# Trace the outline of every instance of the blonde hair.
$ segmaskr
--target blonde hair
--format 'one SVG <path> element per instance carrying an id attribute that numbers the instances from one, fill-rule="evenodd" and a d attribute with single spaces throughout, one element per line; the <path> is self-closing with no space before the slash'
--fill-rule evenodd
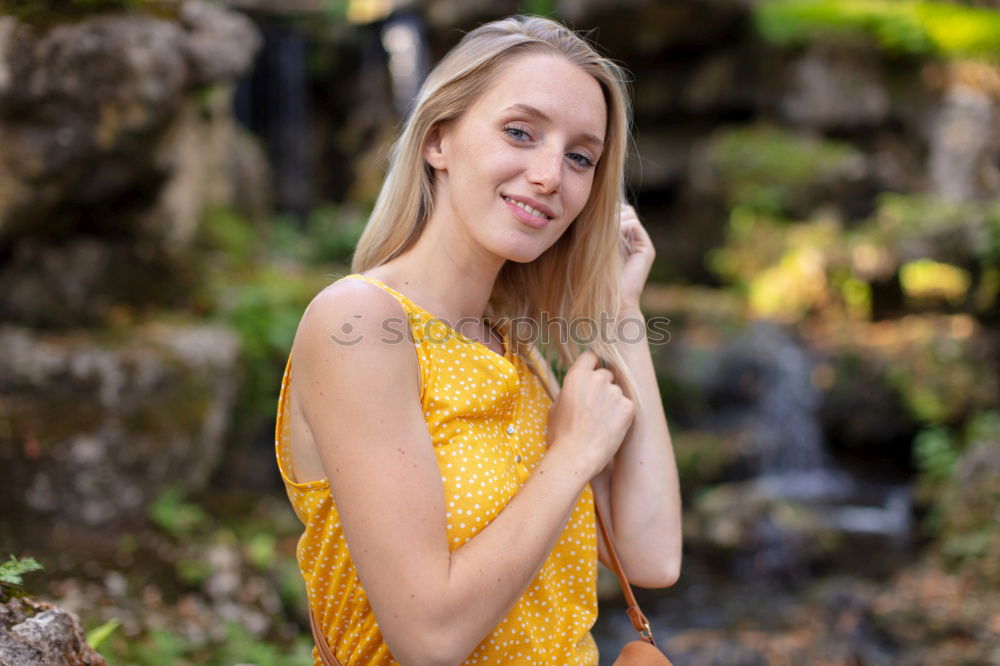
<path id="1" fill-rule="evenodd" d="M 362 272 L 381 265 L 405 252 L 421 234 L 434 206 L 434 169 L 424 161 L 424 147 L 433 128 L 458 117 L 495 81 L 505 64 L 519 55 L 540 53 L 562 56 L 594 77 L 600 85 L 606 102 L 607 122 L 603 153 L 598 161 L 589 198 L 576 220 L 551 247 L 530 263 L 506 262 L 499 272 L 486 314 L 492 319 L 507 318 L 518 321 L 596 322 L 618 318 L 620 269 L 619 206 L 624 190 L 624 167 L 628 150 L 631 113 L 624 70 L 598 52 L 581 36 L 553 20 L 531 16 L 516 16 L 487 23 L 466 34 L 432 71 L 419 91 L 411 114 L 391 152 L 388 172 L 370 218 L 353 254 L 352 272 Z M 600 335 L 587 345 L 615 371 L 633 397 L 635 387 L 616 346 Z M 541 347 L 545 355 L 566 369 L 583 351 L 558 330 L 556 338 Z M 524 341 L 512 330 L 512 351 L 528 357 Z"/>

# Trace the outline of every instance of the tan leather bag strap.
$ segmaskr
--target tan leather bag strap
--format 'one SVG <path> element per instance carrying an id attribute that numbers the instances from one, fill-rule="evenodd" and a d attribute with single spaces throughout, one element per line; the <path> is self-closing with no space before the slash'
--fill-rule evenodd
<path id="1" fill-rule="evenodd" d="M 314 641 L 320 655 L 322 662 L 327 666 L 341 666 L 340 662 L 335 657 L 325 637 L 321 631 L 313 613 L 310 608 L 309 613 L 310 624 Z"/>
<path id="2" fill-rule="evenodd" d="M 633 626 L 643 641 L 655 646 L 650 624 L 647 618 L 641 610 L 635 597 L 627 576 L 621 564 L 612 538 L 608 529 L 600 508 L 595 500 L 594 508 L 599 531 L 604 542 L 612 570 L 618 580 L 627 604 L 626 612 Z M 553 372 L 534 346 L 530 346 L 528 355 L 521 355 L 532 370 L 539 378 L 553 402 L 556 400 L 558 383 Z"/>
<path id="3" fill-rule="evenodd" d="M 616 549 L 604 521 L 600 508 L 595 501 L 595 514 L 597 519 L 598 527 L 604 542 L 611 565 L 612 570 L 616 576 L 625 598 L 627 605 L 626 612 L 634 628 L 639 634 L 641 639 L 655 646 L 650 624 L 647 618 L 641 610 L 635 597 L 629 581 L 620 562 Z"/>

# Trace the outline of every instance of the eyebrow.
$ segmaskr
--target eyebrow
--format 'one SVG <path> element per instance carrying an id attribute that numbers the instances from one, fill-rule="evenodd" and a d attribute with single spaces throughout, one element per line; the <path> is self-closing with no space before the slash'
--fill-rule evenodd
<path id="1" fill-rule="evenodd" d="M 534 106 L 524 103 L 516 103 L 504 109 L 505 111 L 514 110 L 518 110 L 526 114 L 538 117 L 544 121 L 551 122 L 550 116 Z M 604 144 L 603 140 L 591 133 L 585 132 L 580 136 L 587 141 L 603 148 Z"/>

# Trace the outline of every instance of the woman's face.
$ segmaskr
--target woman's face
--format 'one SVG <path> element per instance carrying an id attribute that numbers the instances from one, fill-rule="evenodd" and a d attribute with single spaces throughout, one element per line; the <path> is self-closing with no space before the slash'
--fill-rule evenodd
<path id="1" fill-rule="evenodd" d="M 530 54 L 517 57 L 507 64 L 492 85 L 455 121 L 445 125 L 431 137 L 424 156 L 437 171 L 437 212 L 457 223 L 457 231 L 469 241 L 502 258 L 525 263 L 534 260 L 563 234 L 587 202 L 605 137 L 606 111 L 602 88 L 593 77 L 561 56 Z"/>

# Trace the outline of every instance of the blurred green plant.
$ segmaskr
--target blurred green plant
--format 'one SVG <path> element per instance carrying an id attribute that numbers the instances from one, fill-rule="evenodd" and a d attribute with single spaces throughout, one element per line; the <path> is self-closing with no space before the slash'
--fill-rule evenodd
<path id="1" fill-rule="evenodd" d="M 812 221 L 792 222 L 742 206 L 736 206 L 731 211 L 725 244 L 710 251 L 707 257 L 708 265 L 714 272 L 741 292 L 755 315 L 794 321 L 820 309 L 834 307 L 849 315 L 863 318 L 870 315 L 870 289 L 851 273 L 847 263 L 841 226 L 835 218 L 819 216 Z"/>
<path id="2" fill-rule="evenodd" d="M 315 207 L 308 215 L 304 223 L 291 216 L 276 216 L 271 224 L 271 251 L 273 256 L 297 261 L 316 266 L 326 263 L 343 264 L 349 263 L 350 257 L 363 230 L 367 219 L 362 211 L 351 206 L 328 203 Z"/>
<path id="3" fill-rule="evenodd" d="M 27 23 L 44 26 L 53 25 L 65 21 L 72 21 L 91 14 L 117 11 L 146 10 L 159 15 L 173 15 L 176 11 L 178 3 L 161 0 L 1 0 L 0 5 L 0 15 L 7 14 Z"/>
<path id="4" fill-rule="evenodd" d="M 915 55 L 934 55 L 950 58 L 970 58 L 993 60 L 1000 58 L 1000 14 L 993 9 L 968 7 L 956 4 L 910 0 L 771 0 L 757 6 L 754 13 L 755 23 L 761 34 L 770 41 L 781 44 L 801 44 L 821 38 L 834 39 L 870 39 L 888 52 Z"/>
<path id="5" fill-rule="evenodd" d="M 172 485 L 159 494 L 149 507 L 149 517 L 154 524 L 170 536 L 179 539 L 183 539 L 189 536 L 207 523 L 209 517 L 200 506 L 185 500 L 183 490 Z"/>
<path id="6" fill-rule="evenodd" d="M 779 217 L 787 213 L 800 199 L 817 186 L 843 179 L 849 179 L 860 173 L 864 163 L 862 154 L 850 144 L 806 135 L 800 135 L 765 125 L 727 129 L 716 132 L 709 140 L 707 152 L 708 162 L 717 174 L 727 200 L 731 206 L 740 207 L 769 216 Z"/>
<path id="7" fill-rule="evenodd" d="M 186 655 L 193 647 L 181 637 L 163 629 L 154 629 L 144 639 L 134 640 L 128 644 L 124 655 L 115 655 L 114 651 L 109 651 L 109 658 L 117 656 L 123 661 L 141 666 L 180 666 L 193 663 L 184 659 Z"/>
<path id="8" fill-rule="evenodd" d="M 45 568 L 32 557 L 18 558 L 10 555 L 8 561 L 0 563 L 0 601 L 4 600 L 11 596 L 19 596 L 20 592 L 19 588 L 23 583 L 23 575 Z"/>
<path id="9" fill-rule="evenodd" d="M 555 17 L 557 13 L 557 3 L 553 0 L 521 0 L 519 12 L 524 14 L 551 17 Z"/>
<path id="10" fill-rule="evenodd" d="M 952 265 L 927 259 L 919 259 L 903 263 L 899 269 L 899 279 L 904 295 L 911 299 L 928 301 L 943 300 L 955 306 L 965 299 L 971 285 L 971 277 L 968 271 Z"/>
<path id="11" fill-rule="evenodd" d="M 122 625 L 119 620 L 113 618 L 86 633 L 86 640 L 88 644 L 92 649 L 96 650 Z"/>
<path id="12" fill-rule="evenodd" d="M 277 541 L 275 535 L 269 532 L 260 532 L 251 536 L 245 544 L 245 550 L 248 558 L 252 565 L 262 570 L 268 570 L 273 567 L 277 559 L 276 545 Z"/>
<path id="13" fill-rule="evenodd" d="M 109 642 L 105 650 L 109 663 L 125 663 L 135 666 L 232 666 L 236 664 L 252 664 L 256 666 L 312 666 L 312 642 L 307 636 L 301 636 L 286 648 L 273 644 L 253 635 L 244 628 L 233 622 L 223 622 L 224 635 L 221 640 L 195 640 L 165 629 L 155 629 L 136 638 L 125 639 L 119 635 Z"/>
<path id="14" fill-rule="evenodd" d="M 1000 504 L 1000 410 L 987 410 L 973 415 L 959 431 L 935 428 L 920 433 L 915 441 L 914 458 L 920 472 L 916 488 L 918 501 L 929 508 L 923 524 L 924 531 L 936 539 L 936 551 L 946 565 L 993 585 L 1000 584 L 1000 531 L 995 523 Z"/>
<path id="15" fill-rule="evenodd" d="M 311 640 L 303 639 L 296 642 L 290 652 L 286 652 L 271 644 L 256 639 L 244 628 L 234 623 L 226 623 L 227 639 L 223 642 L 216 664 L 253 664 L 257 666 L 309 666 L 313 664 Z"/>
<path id="16" fill-rule="evenodd" d="M 792 221 L 761 206 L 737 204 L 731 208 L 724 244 L 707 252 L 706 263 L 713 272 L 743 295 L 755 313 L 792 320 L 832 307 L 853 318 L 868 319 L 873 315 L 873 284 L 898 279 L 902 299 L 897 305 L 913 312 L 951 310 L 980 313 L 995 307 L 1000 289 L 1000 201 L 954 202 L 922 194 L 884 193 L 876 197 L 873 215 L 844 229 L 834 208 L 828 214 L 822 205 L 805 221 Z"/>
<path id="17" fill-rule="evenodd" d="M 958 446 L 949 429 L 942 427 L 935 427 L 922 430 L 914 440 L 913 452 L 915 463 L 922 477 L 924 483 L 936 486 L 942 484 L 951 476 L 955 463 L 959 457 Z"/>
<path id="18" fill-rule="evenodd" d="M 266 224 L 255 224 L 230 208 L 216 208 L 205 216 L 199 241 L 206 256 L 206 280 L 198 297 L 199 307 L 208 317 L 233 328 L 240 338 L 244 364 L 244 376 L 240 389 L 236 437 L 247 437 L 262 423 L 272 418 L 281 376 L 299 320 L 310 300 L 339 274 L 348 271 L 342 263 L 350 254 L 364 226 L 363 212 L 346 206 L 325 205 L 316 208 L 304 222 L 289 216 L 276 216 Z"/>
<path id="19" fill-rule="evenodd" d="M 866 242 L 887 250 L 898 257 L 903 249 L 910 247 L 921 247 L 925 253 L 934 252 L 932 258 L 954 264 L 978 263 L 983 269 L 1000 265 L 1000 200 L 977 202 L 957 202 L 930 195 L 915 194 L 883 193 L 876 198 L 876 208 L 872 217 L 853 233 L 856 242 Z"/>
<path id="20" fill-rule="evenodd" d="M 961 422 L 977 411 L 986 408 L 996 400 L 996 379 L 991 372 L 989 362 L 972 336 L 975 329 L 970 317 L 966 316 L 954 319 L 949 327 L 935 326 L 933 320 L 923 321 L 915 317 L 899 323 L 894 348 L 884 352 L 890 361 L 885 376 L 889 384 L 898 392 L 909 411 L 918 422 L 931 426 Z"/>

